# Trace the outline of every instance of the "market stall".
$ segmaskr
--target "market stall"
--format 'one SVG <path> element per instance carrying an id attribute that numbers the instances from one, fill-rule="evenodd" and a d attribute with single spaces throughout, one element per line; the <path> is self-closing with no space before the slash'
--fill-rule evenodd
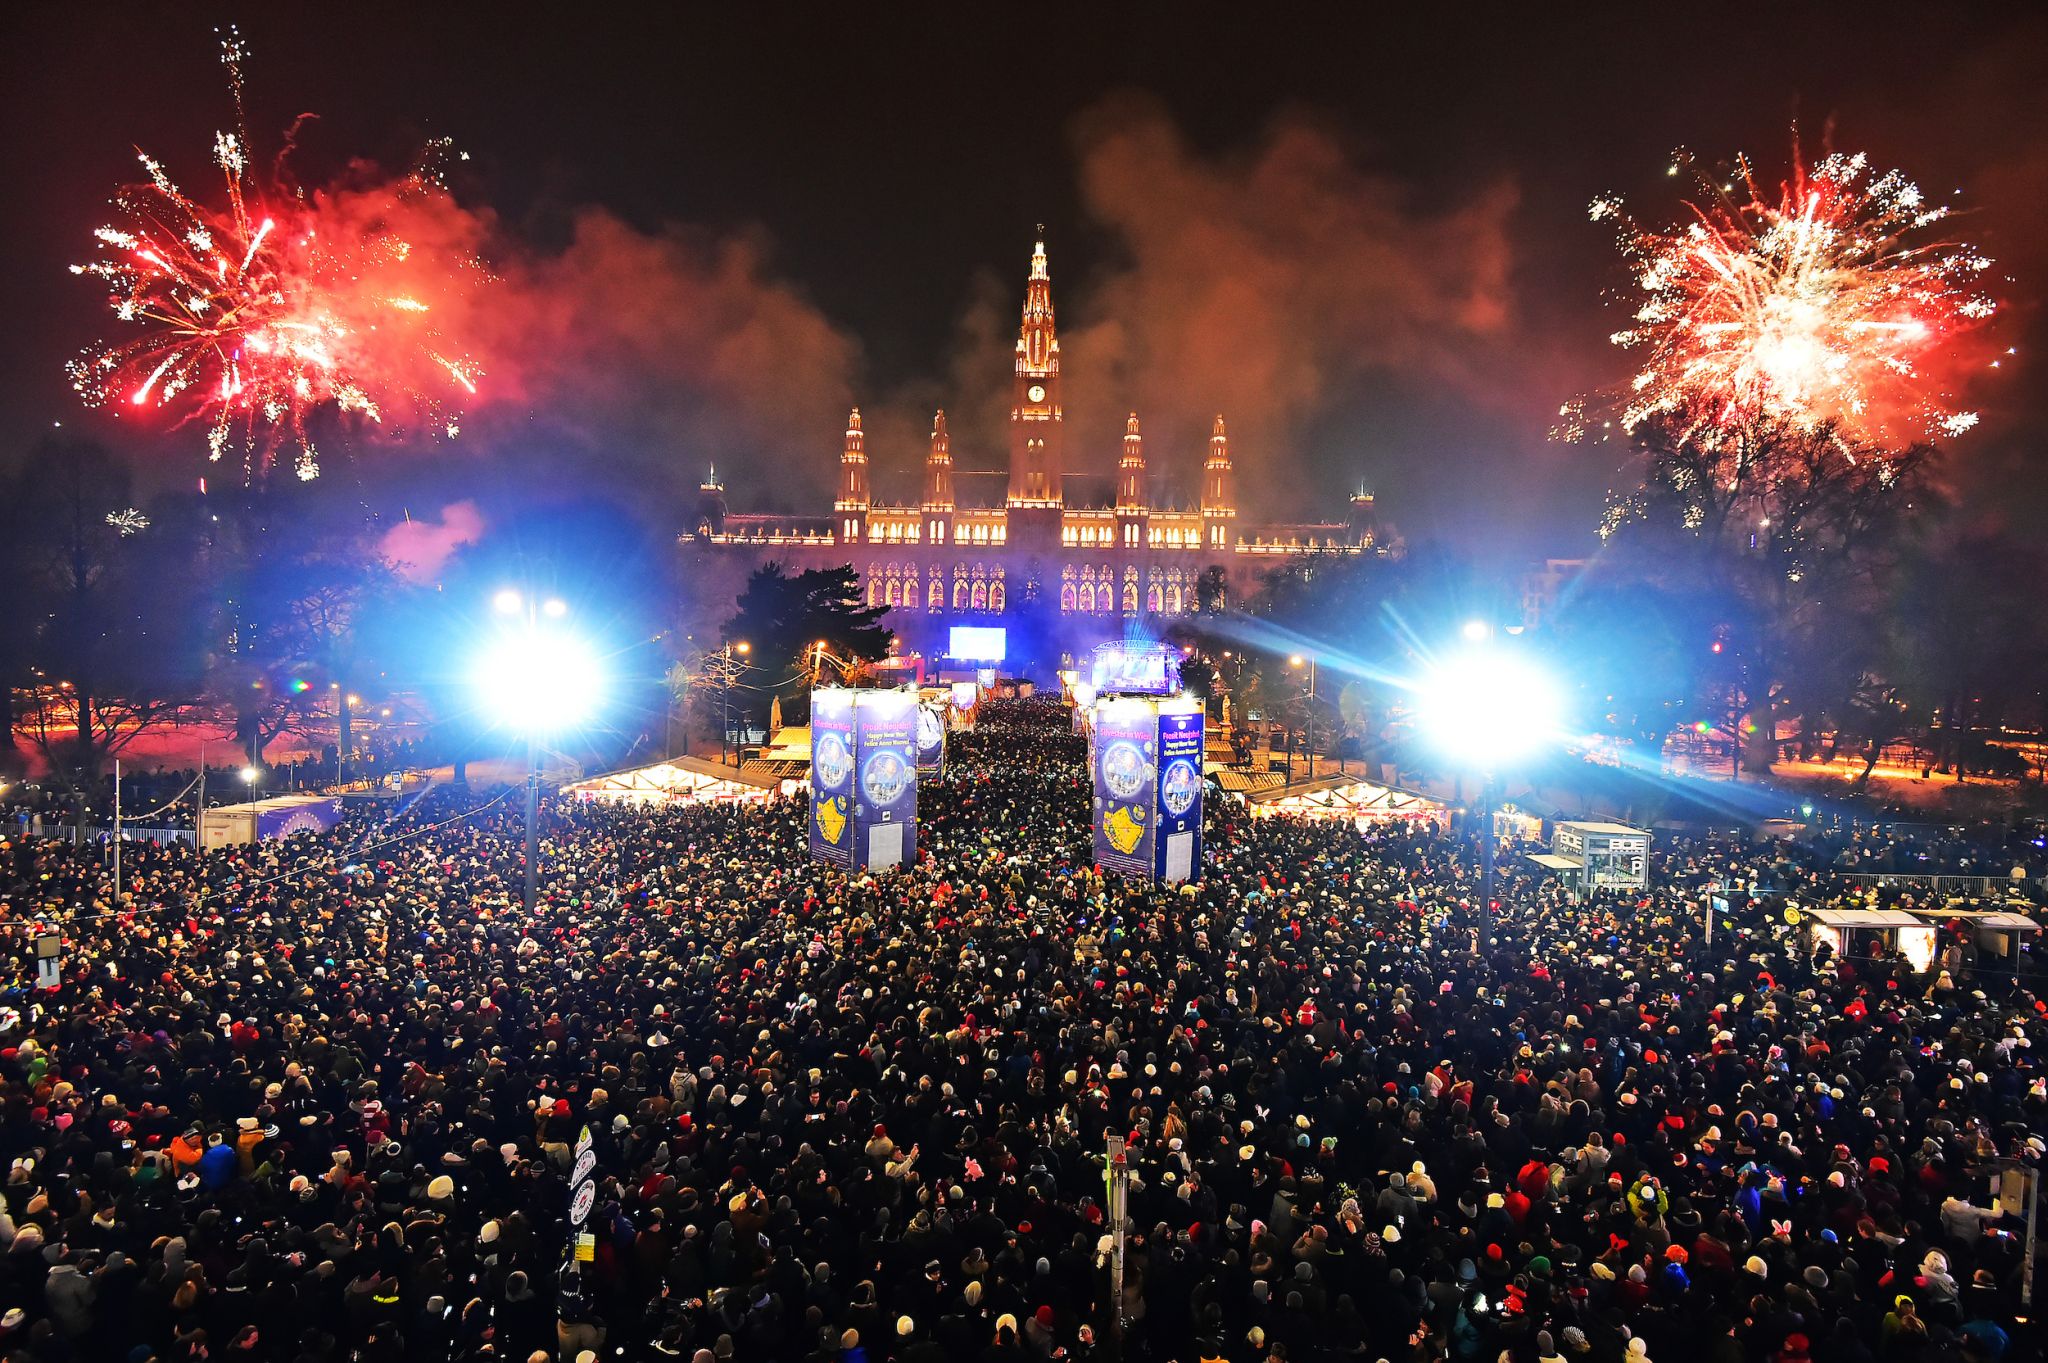
<path id="1" fill-rule="evenodd" d="M 1939 929 L 1955 925 L 1960 927 L 1975 952 L 1976 959 L 2010 966 L 2016 963 L 2029 935 L 2042 932 L 2042 924 L 2023 914 L 2006 909 L 1952 905 L 1908 910 L 1917 917 Z"/>
<path id="2" fill-rule="evenodd" d="M 1828 944 L 1838 956 L 1872 956 L 1895 950 L 1906 957 L 1916 970 L 1927 970 L 1935 955 L 1935 925 L 1919 915 L 1901 910 L 1842 908 L 1820 908 L 1803 911 L 1802 917 L 1814 948 Z"/>
<path id="3" fill-rule="evenodd" d="M 1421 794 L 1352 777 L 1340 776 L 1247 793 L 1249 812 L 1255 816 L 1286 815 L 1311 818 L 1349 820 L 1362 830 L 1370 824 L 1398 821 L 1448 823 L 1448 806 Z"/>
<path id="4" fill-rule="evenodd" d="M 760 775 L 689 757 L 677 757 L 661 763 L 601 775 L 563 786 L 563 797 L 580 801 L 601 800 L 640 804 L 756 802 L 802 789 L 803 781 Z"/>

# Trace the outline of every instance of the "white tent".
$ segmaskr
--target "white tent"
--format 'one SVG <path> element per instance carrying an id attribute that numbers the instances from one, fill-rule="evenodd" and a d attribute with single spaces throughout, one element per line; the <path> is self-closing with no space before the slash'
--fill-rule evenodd
<path id="1" fill-rule="evenodd" d="M 1397 820 L 1447 821 L 1449 811 L 1444 804 L 1421 794 L 1360 779 L 1341 776 L 1249 794 L 1249 811 L 1256 816 L 1280 814 L 1315 818 L 1351 820 L 1360 825 Z"/>
<path id="2" fill-rule="evenodd" d="M 785 783 L 691 757 L 677 757 L 661 763 L 601 775 L 563 786 L 563 795 L 578 800 L 607 800 L 647 804 L 763 801 L 785 791 Z"/>

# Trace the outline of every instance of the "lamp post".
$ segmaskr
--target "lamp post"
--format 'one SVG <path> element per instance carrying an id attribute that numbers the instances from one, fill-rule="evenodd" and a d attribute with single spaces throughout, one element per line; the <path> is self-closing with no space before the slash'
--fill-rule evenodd
<path id="1" fill-rule="evenodd" d="M 752 651 L 750 643 L 743 640 L 725 644 L 721 650 L 722 664 L 720 671 L 722 706 L 721 765 L 725 762 L 728 745 L 732 749 L 733 765 L 737 767 L 737 740 L 732 730 L 730 695 L 739 667 L 744 665 L 734 661 L 734 654 L 744 657 Z"/>
<path id="2" fill-rule="evenodd" d="M 554 629 L 550 623 L 567 618 L 568 606 L 558 598 L 540 598 L 508 587 L 493 596 L 494 612 L 515 622 L 482 661 L 477 681 L 496 717 L 524 734 L 527 745 L 527 771 L 524 828 L 525 868 L 523 903 L 529 918 L 536 909 L 538 882 L 538 818 L 541 738 L 549 731 L 578 722 L 594 704 L 600 687 L 597 665 L 586 646 Z"/>
<path id="3" fill-rule="evenodd" d="M 1463 635 L 1473 646 L 1440 662 L 1419 683 L 1416 715 L 1434 743 L 1463 770 L 1481 774 L 1479 805 L 1481 821 L 1481 941 L 1491 935 L 1495 894 L 1496 842 L 1492 825 L 1499 770 L 1550 742 L 1559 728 L 1557 693 L 1549 677 L 1522 659 L 1496 649 L 1489 631 L 1478 635 L 1468 626 Z"/>
<path id="4" fill-rule="evenodd" d="M 1297 669 L 1307 666 L 1307 719 L 1305 744 L 1308 760 L 1308 779 L 1313 782 L 1315 775 L 1315 758 L 1314 727 L 1317 678 L 1317 660 L 1314 655 L 1295 654 L 1290 657 L 1290 666 Z"/>

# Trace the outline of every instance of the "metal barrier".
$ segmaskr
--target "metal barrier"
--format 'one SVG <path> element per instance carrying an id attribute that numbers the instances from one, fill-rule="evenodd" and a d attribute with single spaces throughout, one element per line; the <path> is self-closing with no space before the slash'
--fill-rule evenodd
<path id="1" fill-rule="evenodd" d="M 2043 881 L 2039 878 L 2015 878 L 2007 876 L 1924 873 L 1848 872 L 1830 870 L 1824 873 L 1829 881 L 1843 881 L 1886 888 L 1930 890 L 1934 893 L 1981 897 L 2011 891 L 2032 895 L 2041 892 Z"/>
<path id="2" fill-rule="evenodd" d="M 114 841 L 114 829 L 110 826 L 87 826 L 79 828 L 72 825 L 47 823 L 39 830 L 14 823 L 14 831 L 29 836 L 80 844 L 104 844 Z M 122 842 L 148 842 L 160 845 L 194 845 L 195 831 L 189 828 L 147 828 L 124 825 L 120 831 Z"/>

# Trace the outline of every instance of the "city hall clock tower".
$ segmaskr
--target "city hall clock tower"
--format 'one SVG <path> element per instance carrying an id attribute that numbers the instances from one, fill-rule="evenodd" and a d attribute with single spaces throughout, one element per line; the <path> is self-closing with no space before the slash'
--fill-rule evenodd
<path id="1" fill-rule="evenodd" d="M 1010 418 L 1010 474 L 1007 501 L 1012 542 L 1057 547 L 1061 525 L 1064 415 L 1060 395 L 1060 360 L 1045 247 L 1042 239 L 1035 244 L 1016 349 L 1013 402 Z"/>

